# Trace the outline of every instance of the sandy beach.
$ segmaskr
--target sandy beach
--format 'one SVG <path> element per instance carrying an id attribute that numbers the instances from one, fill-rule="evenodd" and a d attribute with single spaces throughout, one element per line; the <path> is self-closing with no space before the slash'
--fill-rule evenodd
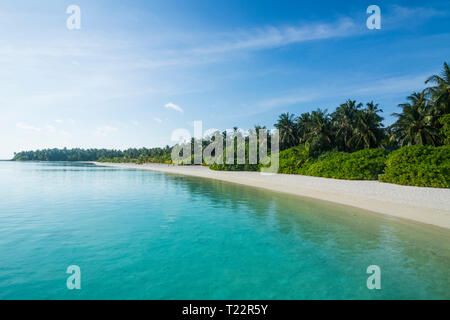
<path id="1" fill-rule="evenodd" d="M 450 229 L 450 189 L 429 188 L 404 186 L 382 183 L 375 181 L 353 181 L 294 175 L 279 174 L 267 175 L 256 172 L 232 172 L 214 171 L 202 166 L 177 166 L 161 164 L 131 164 L 101 163 L 93 162 L 97 165 L 121 168 L 147 170 L 214 179 L 280 192 L 332 202 L 355 207 L 386 215 L 403 219 L 407 219 L 443 228 Z"/>

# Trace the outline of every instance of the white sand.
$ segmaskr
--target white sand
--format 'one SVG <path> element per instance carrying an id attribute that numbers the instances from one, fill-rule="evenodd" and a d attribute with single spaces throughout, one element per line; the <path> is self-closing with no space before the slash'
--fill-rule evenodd
<path id="1" fill-rule="evenodd" d="M 342 180 L 296 175 L 277 174 L 271 175 L 266 175 L 256 172 L 234 172 L 214 171 L 202 166 L 176 166 L 160 164 L 145 164 L 141 165 L 131 164 L 94 163 L 103 166 L 158 171 L 162 172 L 214 179 L 286 193 L 323 200 L 359 208 L 387 215 L 411 220 L 444 228 L 450 229 L 450 189 L 443 189 L 403 186 L 372 181 L 356 181 Z"/>

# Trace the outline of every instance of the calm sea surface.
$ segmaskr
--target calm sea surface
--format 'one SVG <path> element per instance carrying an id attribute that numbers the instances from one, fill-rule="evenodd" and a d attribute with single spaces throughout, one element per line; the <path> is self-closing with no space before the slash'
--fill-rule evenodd
<path id="1" fill-rule="evenodd" d="M 355 299 L 407 299 L 450 298 L 450 231 L 389 218 L 342 206 L 284 195 L 222 182 L 144 171 L 97 167 L 89 164 L 0 162 L 0 299 Z M 66 268 L 77 264 L 81 269 L 81 290 L 68 290 Z M 366 268 L 377 264 L 381 269 L 381 290 L 368 290 Z"/>

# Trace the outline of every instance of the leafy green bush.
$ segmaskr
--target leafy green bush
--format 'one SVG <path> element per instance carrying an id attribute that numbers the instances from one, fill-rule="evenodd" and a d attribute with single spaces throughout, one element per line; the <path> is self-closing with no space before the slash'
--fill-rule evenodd
<path id="1" fill-rule="evenodd" d="M 312 159 L 309 154 L 309 145 L 304 145 L 306 146 L 301 146 L 290 148 L 280 152 L 279 157 L 279 173 L 290 174 L 300 174 L 300 171 L 306 167 L 311 163 Z"/>
<path id="2" fill-rule="evenodd" d="M 440 123 L 442 126 L 441 130 L 440 132 L 444 141 L 444 144 L 449 145 L 450 145 L 450 114 L 446 114 L 440 118 Z"/>
<path id="3" fill-rule="evenodd" d="M 227 163 L 217 164 L 215 163 L 209 166 L 211 170 L 222 171 L 260 171 L 261 165 L 260 163 L 256 164 L 250 164 L 249 155 L 249 141 L 245 141 L 241 144 L 237 143 L 234 144 L 233 157 L 234 157 L 233 164 L 225 164 Z M 238 144 L 241 149 L 242 147 L 245 152 L 245 164 L 237 164 L 238 160 Z M 225 144 L 223 151 L 222 162 L 227 162 L 227 149 Z M 210 160 L 212 159 L 204 159 L 204 161 Z M 259 150 L 259 145 L 256 149 Z M 261 162 L 261 159 L 258 160 Z"/>
<path id="4" fill-rule="evenodd" d="M 279 172 L 287 174 L 298 174 L 339 179 L 358 180 L 377 180 L 380 173 L 383 173 L 387 156 L 387 151 L 380 149 L 366 149 L 352 153 L 338 152 L 328 152 L 321 155 L 316 159 L 312 158 L 309 153 L 309 146 L 305 145 L 288 149 L 280 152 L 280 163 Z"/>
<path id="5" fill-rule="evenodd" d="M 384 175 L 379 176 L 379 181 L 405 185 L 428 187 L 435 187 L 450 188 L 450 146 L 433 147 L 431 146 L 407 146 L 393 152 L 388 158 Z"/>
<path id="6" fill-rule="evenodd" d="M 245 164 L 241 165 L 235 164 L 214 164 L 210 165 L 210 170 L 221 171 L 259 171 L 260 169 L 260 165 L 256 164 Z"/>
<path id="7" fill-rule="evenodd" d="M 365 149 L 353 153 L 335 152 L 331 152 L 323 154 L 315 161 L 308 166 L 302 167 L 299 171 L 300 174 L 338 179 L 357 180 L 377 180 L 380 173 L 383 173 L 387 156 L 387 151 L 380 149 Z"/>

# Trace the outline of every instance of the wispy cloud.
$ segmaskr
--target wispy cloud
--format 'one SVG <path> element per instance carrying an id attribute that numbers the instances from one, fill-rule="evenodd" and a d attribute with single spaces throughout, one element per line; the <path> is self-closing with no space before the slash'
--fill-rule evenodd
<path id="1" fill-rule="evenodd" d="M 46 125 L 45 128 L 49 133 L 53 133 L 57 131 L 56 130 L 55 126 L 51 125 Z"/>
<path id="2" fill-rule="evenodd" d="M 192 52 L 203 54 L 213 54 L 244 50 L 260 50 L 280 47 L 309 41 L 329 39 L 355 36 L 367 31 L 359 21 L 355 22 L 354 18 L 345 17 L 331 23 L 310 22 L 304 25 L 276 26 L 269 26 L 257 29 L 242 30 L 226 34 L 221 38 L 217 35 L 214 40 L 216 43 L 211 45 L 194 48 Z M 396 5 L 392 7 L 391 13 L 382 21 L 396 27 L 403 25 L 408 25 L 412 19 L 416 22 L 439 16 L 444 16 L 449 14 L 448 10 L 438 10 L 433 8 L 419 7 L 404 7 Z"/>
<path id="3" fill-rule="evenodd" d="M 382 7 L 382 28 L 393 29 L 399 29 L 406 28 L 410 29 L 414 25 L 416 25 L 421 23 L 432 18 L 446 16 L 450 14 L 450 12 L 447 8 L 443 9 L 444 8 L 439 9 L 430 7 L 405 7 L 398 5 L 394 5 L 386 8 Z"/>
<path id="4" fill-rule="evenodd" d="M 292 90 L 273 97 L 262 100 L 256 103 L 253 108 L 255 111 L 245 114 L 245 116 L 253 115 L 262 113 L 272 109 L 283 107 L 287 107 L 302 103 L 316 104 L 317 107 L 327 107 L 325 106 L 320 106 L 319 103 L 335 99 L 341 99 L 373 97 L 382 97 L 382 98 L 401 95 L 405 96 L 416 90 L 424 89 L 424 82 L 432 71 L 428 73 L 407 76 L 400 76 L 372 80 L 359 83 L 350 82 L 340 83 L 335 85 L 329 84 L 325 87 L 319 85 L 308 88 L 300 88 L 296 90 Z"/>
<path id="5" fill-rule="evenodd" d="M 41 128 L 26 124 L 22 122 L 18 122 L 17 124 L 16 122 L 16 127 L 17 127 L 24 130 L 29 130 L 38 132 L 41 131 Z"/>
<path id="6" fill-rule="evenodd" d="M 349 93 L 355 95 L 369 95 L 382 96 L 394 94 L 396 95 L 401 94 L 408 94 L 416 90 L 423 89 L 425 86 L 424 81 L 434 72 L 430 71 L 429 73 L 419 74 L 414 75 L 397 77 L 393 77 L 382 79 L 377 80 L 358 87 L 354 86 L 349 86 Z"/>
<path id="7" fill-rule="evenodd" d="M 393 15 L 397 20 L 418 19 L 427 19 L 438 16 L 444 16 L 448 14 L 448 10 L 439 10 L 434 8 L 428 7 L 404 7 L 396 4 L 393 8 Z"/>
<path id="8" fill-rule="evenodd" d="M 18 122 L 15 126 L 21 129 L 29 131 L 46 133 L 51 134 L 57 134 L 66 135 L 70 134 L 67 131 L 63 130 L 58 130 L 54 125 L 48 124 L 44 125 L 41 127 L 39 127 L 27 124 L 23 122 Z"/>
<path id="9" fill-rule="evenodd" d="M 352 19 L 346 18 L 330 24 L 318 23 L 314 23 L 302 26 L 291 26 L 283 27 L 269 26 L 265 28 L 249 30 L 230 34 L 231 39 L 219 41 L 217 44 L 201 48 L 197 48 L 192 51 L 203 54 L 208 53 L 220 53 L 241 50 L 252 50 L 265 49 L 284 46 L 291 44 L 308 41 L 325 39 L 339 37 L 343 37 L 355 34 L 357 30 L 356 26 Z"/>
<path id="10" fill-rule="evenodd" d="M 158 118 L 159 117 L 155 117 L 153 118 L 156 122 L 161 123 L 163 122 L 162 119 Z"/>
<path id="11" fill-rule="evenodd" d="M 96 135 L 105 137 L 106 136 L 110 134 L 118 131 L 118 128 L 109 126 L 100 126 L 102 127 L 98 127 L 95 132 Z"/>
<path id="12" fill-rule="evenodd" d="M 172 109 L 178 112 L 182 113 L 184 112 L 183 109 L 179 106 L 171 102 L 170 102 L 166 104 L 165 107 L 166 108 Z"/>

